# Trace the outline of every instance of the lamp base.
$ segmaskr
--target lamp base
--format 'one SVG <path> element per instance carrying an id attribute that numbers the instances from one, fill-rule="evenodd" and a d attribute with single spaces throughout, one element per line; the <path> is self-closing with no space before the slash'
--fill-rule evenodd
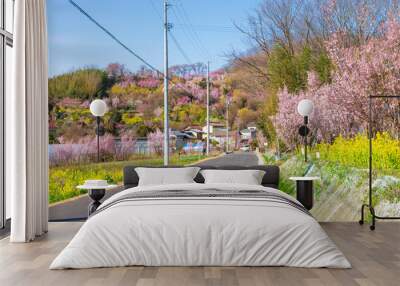
<path id="1" fill-rule="evenodd" d="M 88 205 L 88 216 L 89 216 L 97 210 L 97 209 L 101 204 L 100 200 L 104 197 L 106 190 L 104 189 L 90 189 L 88 192 L 89 197 L 94 201 Z"/>

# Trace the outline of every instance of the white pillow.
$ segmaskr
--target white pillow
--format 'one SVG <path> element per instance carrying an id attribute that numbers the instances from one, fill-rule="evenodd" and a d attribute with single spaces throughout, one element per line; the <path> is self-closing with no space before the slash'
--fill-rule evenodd
<path id="1" fill-rule="evenodd" d="M 138 185 L 141 186 L 155 185 L 176 184 L 195 183 L 194 179 L 198 173 L 200 169 L 199 167 L 172 168 L 154 168 L 136 167 L 135 170 L 139 177 Z"/>
<path id="2" fill-rule="evenodd" d="M 265 171 L 259 170 L 216 170 L 210 169 L 208 170 L 203 170 L 200 172 L 204 178 L 206 184 L 215 183 L 229 183 L 240 184 L 257 185 L 261 185 L 263 178 L 265 174 Z"/>

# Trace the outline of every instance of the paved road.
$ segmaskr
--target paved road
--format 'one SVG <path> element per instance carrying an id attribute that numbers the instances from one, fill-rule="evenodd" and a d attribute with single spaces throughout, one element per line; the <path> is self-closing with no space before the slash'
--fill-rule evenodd
<path id="1" fill-rule="evenodd" d="M 216 167 L 228 165 L 243 166 L 251 166 L 258 165 L 258 158 L 256 154 L 252 152 L 234 152 L 236 153 L 227 154 L 223 156 L 213 159 L 205 161 L 197 165 L 202 166 L 218 166 Z"/>
<path id="2" fill-rule="evenodd" d="M 62 220 L 67 218 L 70 219 L 87 218 L 87 208 L 91 200 L 87 195 L 53 206 L 49 207 L 49 216 L 50 220 Z M 250 166 L 258 164 L 258 158 L 256 154 L 252 152 L 237 152 L 235 153 L 229 154 L 213 159 L 205 161 L 199 164 L 200 166 L 204 165 L 213 166 L 234 165 L 239 166 Z M 105 197 L 106 198 L 122 190 L 121 189 L 117 189 L 112 191 L 108 191 Z"/>
<path id="3" fill-rule="evenodd" d="M 92 200 L 86 195 L 66 201 L 49 207 L 49 220 L 53 221 L 58 220 L 73 219 L 71 220 L 82 219 L 87 218 L 88 206 Z M 123 187 L 108 191 L 107 192 L 103 200 L 118 192 L 122 190 Z"/>

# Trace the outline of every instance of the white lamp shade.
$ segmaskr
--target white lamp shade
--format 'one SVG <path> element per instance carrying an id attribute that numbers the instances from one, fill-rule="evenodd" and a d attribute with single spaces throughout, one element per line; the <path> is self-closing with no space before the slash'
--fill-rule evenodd
<path id="1" fill-rule="evenodd" d="M 304 99 L 300 101 L 297 107 L 297 110 L 300 115 L 304 117 L 309 116 L 312 112 L 314 108 L 313 102 L 311 100 L 307 99 Z"/>
<path id="2" fill-rule="evenodd" d="M 107 111 L 107 107 L 106 103 L 102 100 L 101 99 L 97 99 L 90 103 L 90 109 L 91 113 L 95 116 L 100 116 L 100 117 L 104 115 Z"/>

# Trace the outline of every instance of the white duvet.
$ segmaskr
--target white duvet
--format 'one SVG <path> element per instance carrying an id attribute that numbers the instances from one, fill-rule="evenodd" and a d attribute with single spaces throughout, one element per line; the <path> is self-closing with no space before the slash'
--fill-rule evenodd
<path id="1" fill-rule="evenodd" d="M 69 244 L 51 264 L 50 269 L 108 267 L 135 265 L 156 266 L 280 266 L 350 268 L 350 264 L 314 218 L 291 206 L 259 199 L 233 198 L 162 198 L 136 201 L 126 201 L 114 205 L 89 218 Z M 125 190 L 108 199 L 100 208 L 112 200 L 132 192 L 174 190 L 202 190 L 212 188 L 231 190 L 264 190 L 281 194 L 293 200 L 291 197 L 277 190 L 260 186 L 231 184 L 183 184 L 177 185 L 138 187 Z"/>

